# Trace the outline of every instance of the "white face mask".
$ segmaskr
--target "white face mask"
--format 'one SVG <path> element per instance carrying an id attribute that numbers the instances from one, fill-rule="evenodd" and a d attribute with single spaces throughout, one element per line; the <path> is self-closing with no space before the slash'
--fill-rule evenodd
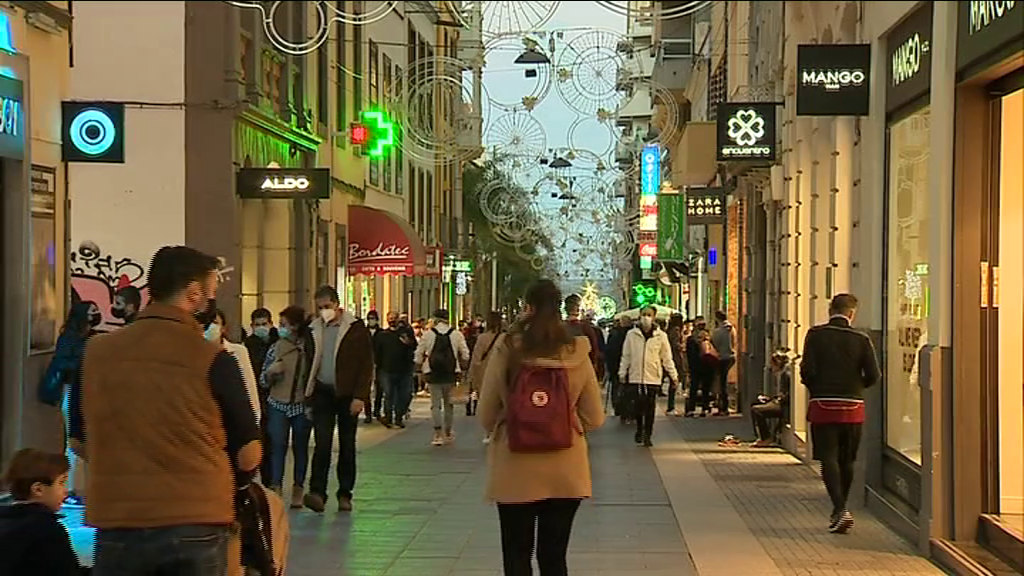
<path id="1" fill-rule="evenodd" d="M 328 323 L 335 319 L 336 313 L 335 309 L 321 309 L 320 312 L 323 322 Z"/>
<path id="2" fill-rule="evenodd" d="M 653 318 L 646 316 L 641 316 L 640 321 L 642 328 L 647 329 L 651 328 L 653 324 Z"/>
<path id="3" fill-rule="evenodd" d="M 205 331 L 204 335 L 206 339 L 211 342 L 220 342 L 222 333 L 221 326 L 218 324 L 210 324 Z"/>

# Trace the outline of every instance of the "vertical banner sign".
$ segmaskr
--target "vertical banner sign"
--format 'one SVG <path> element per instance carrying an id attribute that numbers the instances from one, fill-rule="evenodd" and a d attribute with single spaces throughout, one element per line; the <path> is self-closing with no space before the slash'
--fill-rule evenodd
<path id="1" fill-rule="evenodd" d="M 658 237 L 657 248 L 659 260 L 679 262 L 684 261 L 687 255 L 687 245 L 686 241 L 687 231 L 686 196 L 678 193 L 672 194 L 661 194 L 658 198 Z"/>
<path id="2" fill-rule="evenodd" d="M 649 145 L 644 147 L 642 154 L 642 171 L 641 192 L 643 196 L 653 195 L 657 195 L 661 184 L 660 175 L 660 149 L 658 145 Z"/>
<path id="3" fill-rule="evenodd" d="M 930 90 L 931 70 L 931 46 L 933 15 L 933 3 L 926 2 L 890 32 L 887 38 L 886 71 L 886 112 L 890 113 L 912 102 Z"/>
<path id="4" fill-rule="evenodd" d="M 689 224 L 720 224 L 724 222 L 726 217 L 725 206 L 725 196 L 724 189 L 716 187 L 712 188 L 687 188 L 686 193 L 686 219 Z"/>

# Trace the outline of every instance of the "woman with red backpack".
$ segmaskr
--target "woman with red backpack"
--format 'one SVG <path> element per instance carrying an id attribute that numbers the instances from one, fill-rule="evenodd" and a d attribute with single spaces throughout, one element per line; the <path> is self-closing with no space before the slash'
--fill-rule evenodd
<path id="1" fill-rule="evenodd" d="M 590 467 L 585 433 L 602 425 L 605 417 L 597 377 L 589 357 L 590 345 L 586 336 L 571 338 L 560 316 L 560 290 L 551 280 L 540 280 L 527 291 L 525 316 L 505 335 L 501 335 L 486 366 L 478 411 L 481 423 L 491 435 L 487 497 L 497 504 L 501 532 L 504 572 L 506 576 L 532 575 L 531 561 L 535 549 L 541 576 L 567 576 L 566 557 L 573 521 L 582 499 L 592 496 Z"/>

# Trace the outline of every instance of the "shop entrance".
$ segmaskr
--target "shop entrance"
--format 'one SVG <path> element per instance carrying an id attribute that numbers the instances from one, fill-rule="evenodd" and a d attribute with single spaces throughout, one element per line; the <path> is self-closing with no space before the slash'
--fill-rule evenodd
<path id="1" fill-rule="evenodd" d="M 1024 89 L 1016 85 L 1014 91 L 995 97 L 992 102 L 993 126 L 993 176 L 990 204 L 993 216 L 989 221 L 988 240 L 990 248 L 990 302 L 988 308 L 983 306 L 984 350 L 988 369 L 985 390 L 987 394 L 988 429 L 986 434 L 991 475 L 986 484 L 986 507 L 988 512 L 999 516 L 1001 521 L 1024 533 L 1024 433 L 1024 302 L 1024 164 L 1021 160 L 1024 156 Z"/>

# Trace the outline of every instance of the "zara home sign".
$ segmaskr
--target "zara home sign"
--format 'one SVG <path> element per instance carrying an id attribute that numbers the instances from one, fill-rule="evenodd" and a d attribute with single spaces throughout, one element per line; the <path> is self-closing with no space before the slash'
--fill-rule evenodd
<path id="1" fill-rule="evenodd" d="M 804 116 L 862 116 L 868 114 L 870 98 L 870 70 L 871 52 L 869 44 L 839 44 L 835 45 L 798 45 L 797 114 Z"/>
<path id="2" fill-rule="evenodd" d="M 740 103 L 731 102 L 717 104 L 717 160 L 722 161 L 751 161 L 774 162 L 776 155 L 776 103 Z"/>

